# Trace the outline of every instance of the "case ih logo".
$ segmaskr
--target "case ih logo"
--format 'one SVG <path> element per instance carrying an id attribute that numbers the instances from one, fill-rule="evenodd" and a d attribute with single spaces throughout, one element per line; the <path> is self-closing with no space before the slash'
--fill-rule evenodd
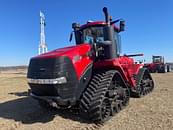
<path id="1" fill-rule="evenodd" d="M 43 68 L 38 69 L 43 72 L 46 71 L 46 70 L 47 69 Z"/>

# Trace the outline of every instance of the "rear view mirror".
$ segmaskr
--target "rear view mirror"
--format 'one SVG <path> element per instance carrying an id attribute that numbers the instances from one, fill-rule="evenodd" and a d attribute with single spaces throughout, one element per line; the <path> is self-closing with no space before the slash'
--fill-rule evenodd
<path id="1" fill-rule="evenodd" d="M 125 30 L 125 22 L 126 21 L 122 20 L 120 22 L 120 32 Z"/>

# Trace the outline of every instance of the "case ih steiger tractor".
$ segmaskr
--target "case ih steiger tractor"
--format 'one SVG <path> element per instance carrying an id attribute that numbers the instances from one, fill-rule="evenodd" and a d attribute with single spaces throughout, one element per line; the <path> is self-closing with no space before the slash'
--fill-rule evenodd
<path id="1" fill-rule="evenodd" d="M 152 73 L 156 73 L 156 72 L 160 73 L 164 73 L 172 71 L 171 70 L 171 66 L 170 65 L 165 63 L 164 61 L 164 57 L 162 56 L 152 56 L 152 63 L 145 64 L 145 67 L 149 69 L 148 70 Z"/>
<path id="2" fill-rule="evenodd" d="M 82 117 L 94 122 L 105 122 L 112 116 L 128 105 L 130 94 L 140 97 L 152 91 L 154 87 L 153 81 L 147 68 L 143 68 L 143 64 L 135 64 L 133 59 L 129 56 L 139 56 L 137 55 L 128 55 L 120 56 L 120 44 L 119 33 L 124 30 L 125 22 L 122 20 L 118 20 L 112 21 L 109 15 L 106 6 L 103 10 L 105 17 L 105 21 L 89 22 L 81 26 L 77 23 L 73 23 L 72 27 L 74 30 L 76 45 L 55 50 L 35 57 L 31 58 L 27 76 L 29 85 L 31 89 L 30 95 L 37 100 L 43 106 L 47 105 L 59 108 L 69 108 L 74 106 L 78 106 Z M 118 22 L 120 23 L 119 28 L 114 25 Z"/>

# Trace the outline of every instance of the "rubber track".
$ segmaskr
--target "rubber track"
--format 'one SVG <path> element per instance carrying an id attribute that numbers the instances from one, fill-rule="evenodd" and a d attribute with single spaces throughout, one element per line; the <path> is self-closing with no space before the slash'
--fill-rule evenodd
<path id="1" fill-rule="evenodd" d="M 82 116 L 86 119 L 93 120 L 91 121 L 97 122 L 101 122 L 103 121 L 101 116 L 100 113 L 100 108 L 103 98 L 105 98 L 106 93 L 114 75 L 117 71 L 115 70 L 111 70 L 107 71 L 104 71 L 96 73 L 95 73 L 90 82 L 81 99 L 80 106 L 80 111 Z"/>
<path id="2" fill-rule="evenodd" d="M 135 97 L 141 98 L 140 97 L 144 96 L 153 91 L 154 87 L 154 82 L 150 74 L 151 73 L 145 72 L 147 73 L 144 72 L 143 78 L 145 74 L 146 75 L 149 77 L 147 77 L 149 81 L 150 79 L 150 82 L 152 82 L 151 86 L 148 86 L 146 87 L 141 84 L 137 87 L 143 87 L 142 90 L 141 95 L 140 92 L 137 91 L 135 94 Z"/>

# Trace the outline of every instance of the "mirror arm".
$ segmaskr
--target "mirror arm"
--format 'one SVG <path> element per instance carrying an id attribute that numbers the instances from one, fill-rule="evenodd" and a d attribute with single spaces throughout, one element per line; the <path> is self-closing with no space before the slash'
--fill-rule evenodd
<path id="1" fill-rule="evenodd" d="M 73 38 L 73 34 L 74 32 L 73 30 L 70 34 L 69 42 L 71 42 Z"/>
<path id="2" fill-rule="evenodd" d="M 122 20 L 124 19 L 119 18 L 121 19 L 117 19 L 117 20 L 111 22 L 111 25 L 121 21 Z"/>

